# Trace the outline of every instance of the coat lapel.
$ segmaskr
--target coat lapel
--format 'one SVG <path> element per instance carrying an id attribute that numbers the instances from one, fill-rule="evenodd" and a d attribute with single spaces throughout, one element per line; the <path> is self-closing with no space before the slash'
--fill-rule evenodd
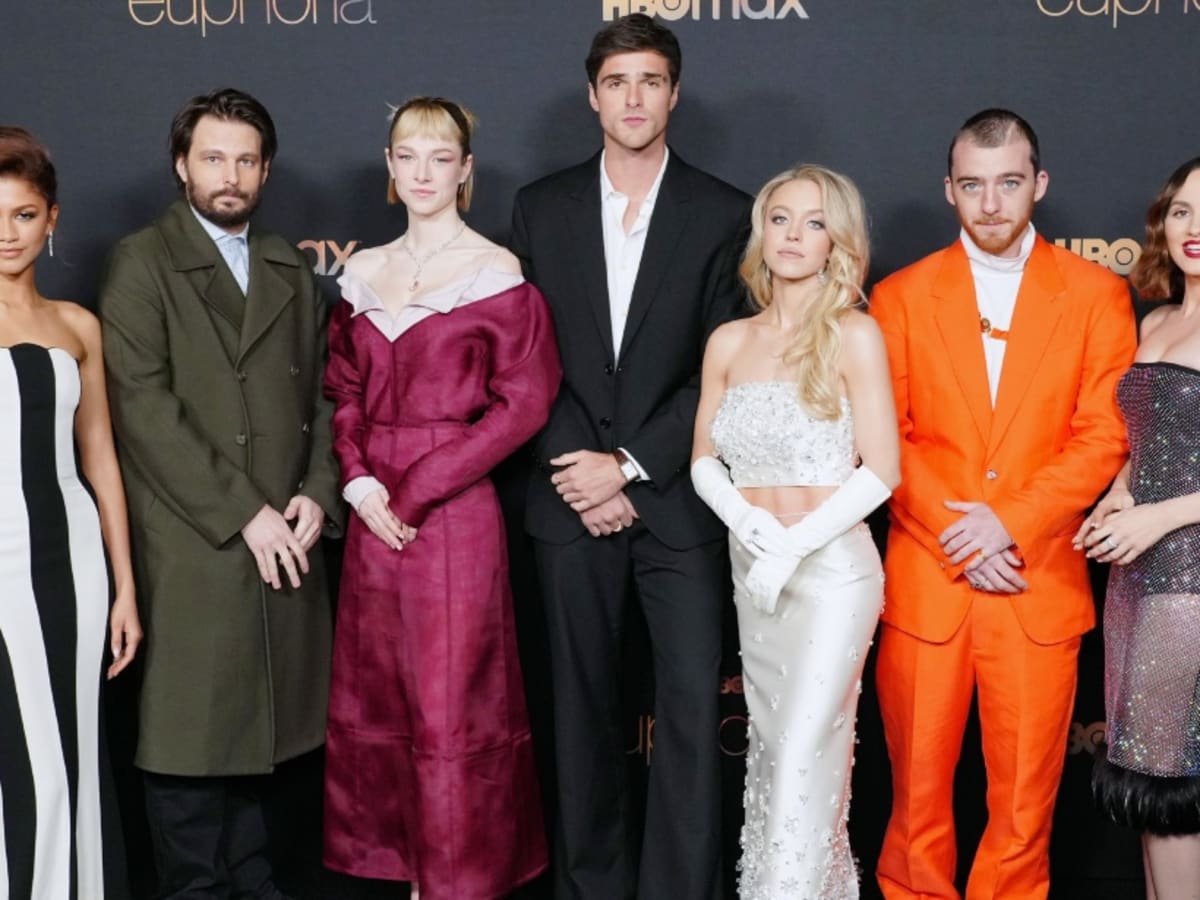
<path id="1" fill-rule="evenodd" d="M 672 151 L 667 165 L 651 217 L 622 338 L 620 356 L 624 356 L 658 293 L 664 277 L 673 262 L 675 250 L 688 224 L 687 204 L 692 197 L 684 163 Z"/>
<path id="2" fill-rule="evenodd" d="M 245 304 L 245 299 L 233 276 L 229 271 L 212 239 L 205 233 L 186 201 L 180 200 L 175 202 L 161 221 L 161 228 L 172 267 L 184 275 L 207 305 L 232 325 L 235 330 L 241 327 Z"/>
<path id="3" fill-rule="evenodd" d="M 942 266 L 932 286 L 935 305 L 934 316 L 944 349 L 981 438 L 986 442 L 992 429 L 993 412 L 985 358 L 980 334 L 979 315 L 973 279 L 965 250 L 959 240 L 947 250 Z"/>
<path id="4" fill-rule="evenodd" d="M 566 225 L 571 235 L 571 246 L 579 249 L 573 263 L 578 273 L 583 294 L 606 349 L 612 350 L 613 340 L 608 296 L 599 176 L 600 155 L 598 154 L 585 166 L 589 176 L 584 178 L 570 196 L 571 202 L 565 206 Z"/>
<path id="5" fill-rule="evenodd" d="M 1062 305 L 1056 302 L 1066 289 L 1049 245 L 1039 236 L 1025 268 L 1017 298 L 999 384 L 990 445 L 995 446 L 1001 441 L 1020 408 L 1022 401 L 1036 374 L 1062 316 Z"/>
<path id="6" fill-rule="evenodd" d="M 283 240 L 275 236 L 261 237 L 252 229 L 249 240 L 250 273 L 249 292 L 246 298 L 236 362 L 240 365 L 247 354 L 275 321 L 296 294 L 293 285 L 276 270 L 277 265 L 292 269 L 297 268 L 297 262 L 286 246 L 282 248 L 277 245 Z"/>

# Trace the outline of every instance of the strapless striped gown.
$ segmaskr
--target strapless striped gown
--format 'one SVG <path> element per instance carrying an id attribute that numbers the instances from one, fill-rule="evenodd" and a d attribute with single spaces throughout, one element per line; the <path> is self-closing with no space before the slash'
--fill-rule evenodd
<path id="1" fill-rule="evenodd" d="M 0 898 L 25 900 L 120 900 L 125 896 L 119 835 L 105 757 L 100 694 L 109 597 L 109 583 L 96 505 L 77 468 L 72 428 L 81 390 L 77 361 L 64 349 L 20 344 L 0 350 L 0 819 Z"/>

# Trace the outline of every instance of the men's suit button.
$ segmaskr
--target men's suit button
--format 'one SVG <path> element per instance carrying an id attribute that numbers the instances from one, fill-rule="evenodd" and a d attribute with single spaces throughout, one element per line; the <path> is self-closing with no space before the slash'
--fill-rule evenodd
<path id="1" fill-rule="evenodd" d="M 614 368 L 612 364 L 606 364 L 604 368 L 604 373 L 610 376 L 614 374 Z"/>
<path id="2" fill-rule="evenodd" d="M 607 417 L 604 417 L 599 420 L 599 424 L 603 429 L 607 429 L 611 428 L 611 419 Z"/>
<path id="3" fill-rule="evenodd" d="M 290 376 L 297 376 L 300 372 L 300 368 L 296 365 L 292 365 L 289 369 Z"/>
<path id="4" fill-rule="evenodd" d="M 246 372 L 242 371 L 238 371 L 236 377 L 239 382 L 245 382 L 247 378 Z"/>
<path id="5" fill-rule="evenodd" d="M 235 443 L 240 446 L 245 446 L 248 441 L 247 437 L 245 433 L 238 433 L 235 437 Z"/>
<path id="6" fill-rule="evenodd" d="M 989 469 L 985 472 L 985 477 L 989 480 L 994 480 L 998 478 L 998 473 L 993 469 Z"/>

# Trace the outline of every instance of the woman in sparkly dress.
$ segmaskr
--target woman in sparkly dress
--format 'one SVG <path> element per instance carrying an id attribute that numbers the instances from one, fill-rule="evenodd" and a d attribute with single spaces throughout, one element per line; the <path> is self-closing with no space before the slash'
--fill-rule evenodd
<path id="1" fill-rule="evenodd" d="M 752 214 L 752 234 L 739 272 L 760 312 L 716 329 L 706 348 L 694 441 L 692 476 L 697 492 L 729 528 L 746 700 L 750 715 L 739 896 L 744 900 L 835 900 L 858 897 L 858 878 L 846 831 L 857 700 L 864 661 L 883 602 L 880 558 L 862 518 L 885 501 L 900 478 L 897 424 L 884 344 L 876 324 L 862 309 L 868 250 L 863 202 L 850 180 L 820 167 L 803 166 L 775 176 L 758 194 Z"/>
<path id="2" fill-rule="evenodd" d="M 525 280 L 513 255 L 465 226 L 472 191 L 471 116 L 457 104 L 440 98 L 415 98 L 396 110 L 388 139 L 389 198 L 406 206 L 408 230 L 393 242 L 355 254 L 340 281 L 343 294 L 332 315 L 326 389 L 336 404 L 332 429 L 346 497 L 356 512 L 348 529 L 337 616 L 326 756 L 325 861 L 328 867 L 360 877 L 411 882 L 425 900 L 488 900 L 506 895 L 547 868 L 547 853 L 510 596 L 504 522 L 489 472 L 542 428 L 559 385 L 560 367 L 549 310 L 539 292 Z"/>
<path id="3" fill-rule="evenodd" d="M 1098 561 L 1112 563 L 1104 613 L 1107 757 L 1098 759 L 1093 785 L 1098 804 L 1114 821 L 1142 831 L 1147 893 L 1152 900 L 1195 898 L 1200 887 L 1200 301 L 1200 157 L 1175 170 L 1147 212 L 1145 249 L 1130 278 L 1142 298 L 1176 300 L 1155 309 L 1143 320 L 1137 360 L 1118 385 L 1118 399 L 1128 427 L 1130 458 L 1076 537 L 1076 544 Z"/>

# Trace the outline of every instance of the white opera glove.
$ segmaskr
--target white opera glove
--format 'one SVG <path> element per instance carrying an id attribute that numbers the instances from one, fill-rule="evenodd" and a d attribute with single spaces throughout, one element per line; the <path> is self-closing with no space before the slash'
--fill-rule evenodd
<path id="1" fill-rule="evenodd" d="M 787 529 L 787 553 L 767 555 L 755 561 L 746 577 L 746 586 L 757 609 L 769 614 L 773 613 L 782 590 L 804 559 L 851 529 L 890 497 L 892 491 L 864 464 L 856 469 L 848 479 L 827 499 L 798 523 Z"/>
<path id="2" fill-rule="evenodd" d="M 766 510 L 749 503 L 733 485 L 729 472 L 725 465 L 711 455 L 696 459 L 691 468 L 691 478 L 697 494 L 713 511 L 742 545 L 757 558 L 772 554 L 784 554 L 788 552 L 787 531 L 777 518 Z"/>

